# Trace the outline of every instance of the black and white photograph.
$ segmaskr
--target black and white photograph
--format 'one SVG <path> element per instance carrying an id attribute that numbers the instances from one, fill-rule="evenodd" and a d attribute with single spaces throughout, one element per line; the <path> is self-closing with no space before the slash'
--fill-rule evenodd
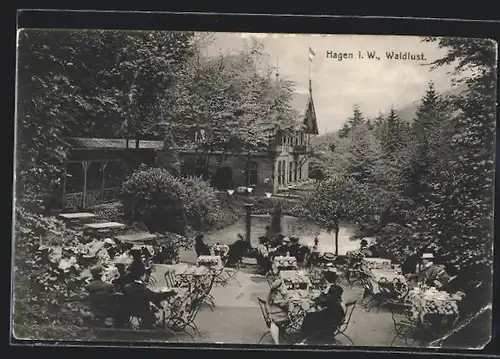
<path id="1" fill-rule="evenodd" d="M 489 343 L 492 331 L 493 227 L 497 77 L 497 42 L 485 38 L 168 31 L 161 30 L 19 29 L 17 35 L 16 105 L 11 334 L 18 341 L 94 342 L 168 344 L 240 344 L 265 347 L 282 345 L 348 347 L 478 349 Z"/>

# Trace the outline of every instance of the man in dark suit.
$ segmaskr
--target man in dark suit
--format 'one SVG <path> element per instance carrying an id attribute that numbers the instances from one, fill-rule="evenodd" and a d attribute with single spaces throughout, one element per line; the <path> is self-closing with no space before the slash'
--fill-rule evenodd
<path id="1" fill-rule="evenodd" d="M 89 294 L 87 298 L 92 312 L 96 320 L 100 324 L 104 324 L 105 319 L 114 316 L 114 305 L 112 296 L 115 292 L 114 286 L 110 283 L 104 282 L 102 279 L 103 271 L 101 267 L 97 266 L 91 269 L 92 280 L 85 288 Z"/>
<path id="2" fill-rule="evenodd" d="M 440 282 L 440 278 L 445 275 L 445 269 L 443 265 L 438 265 L 434 264 L 434 257 L 432 253 L 424 253 L 422 256 L 422 263 L 421 270 L 418 275 L 417 282 L 422 283 L 428 286 L 436 287 L 438 289 L 442 287 L 443 283 Z"/>

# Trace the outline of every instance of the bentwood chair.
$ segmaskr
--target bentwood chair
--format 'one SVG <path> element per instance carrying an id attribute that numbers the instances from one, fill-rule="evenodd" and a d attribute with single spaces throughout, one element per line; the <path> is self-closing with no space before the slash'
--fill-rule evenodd
<path id="1" fill-rule="evenodd" d="M 271 326 L 274 325 L 279 329 L 279 334 L 282 338 L 287 336 L 286 328 L 289 323 L 289 319 L 285 319 L 281 321 L 274 321 L 271 316 L 272 313 L 270 313 L 269 308 L 267 301 L 259 297 L 258 296 L 258 301 L 261 312 L 268 330 L 259 338 L 258 344 L 261 344 L 262 340 L 269 334 L 271 334 Z M 280 344 L 278 342 L 274 344 Z"/>
<path id="2" fill-rule="evenodd" d="M 339 343 L 337 338 L 340 334 L 341 335 L 347 339 L 348 339 L 351 344 L 355 345 L 351 338 L 345 333 L 348 327 L 353 313 L 356 306 L 357 302 L 356 300 L 348 302 L 345 304 L 346 312 L 342 323 L 339 327 L 334 333 L 334 342 Z"/>

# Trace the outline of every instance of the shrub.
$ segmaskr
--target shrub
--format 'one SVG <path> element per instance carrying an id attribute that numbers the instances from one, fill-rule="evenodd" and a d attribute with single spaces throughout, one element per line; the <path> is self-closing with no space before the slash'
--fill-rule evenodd
<path id="1" fill-rule="evenodd" d="M 131 217 L 136 221 L 143 222 L 151 232 L 158 232 L 160 233 L 171 232 L 183 235 L 185 233 L 186 217 L 185 210 L 183 206 L 185 198 L 185 187 L 181 180 L 163 169 L 155 168 L 148 169 L 140 169 L 133 174 L 127 181 L 123 183 L 121 200 L 126 214 Z"/>
<path id="2" fill-rule="evenodd" d="M 217 197 L 217 191 L 211 187 L 208 182 L 203 180 L 199 177 L 191 177 L 180 178 L 184 186 L 183 191 L 184 207 L 187 220 L 190 226 L 197 230 L 205 229 L 213 224 L 214 220 L 217 220 L 217 215 L 221 214 L 220 207 L 220 203 Z"/>
<path id="3" fill-rule="evenodd" d="M 162 233 L 171 232 L 184 235 L 187 225 L 196 230 L 201 230 L 213 227 L 216 223 L 220 222 L 221 217 L 228 217 L 230 221 L 234 215 L 231 211 L 226 212 L 227 208 L 223 207 L 219 200 L 217 191 L 210 187 L 209 183 L 198 177 L 177 177 L 171 174 L 167 170 L 158 168 L 142 168 L 136 172 L 123 184 L 122 195 L 122 201 L 125 212 L 136 220 L 143 222 L 150 231 Z"/>

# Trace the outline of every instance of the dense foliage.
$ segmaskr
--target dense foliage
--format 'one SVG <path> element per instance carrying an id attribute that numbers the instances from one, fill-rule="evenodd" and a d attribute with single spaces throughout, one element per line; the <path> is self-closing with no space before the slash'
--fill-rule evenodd
<path id="1" fill-rule="evenodd" d="M 221 208 L 221 203 L 217 195 L 217 191 L 210 187 L 209 183 L 198 177 L 176 177 L 166 170 L 159 168 L 141 168 L 132 175 L 123 185 L 122 202 L 127 216 L 133 216 L 133 221 L 143 222 L 149 231 L 162 233 L 166 231 L 181 234 L 185 234 L 188 227 L 197 230 L 209 228 L 219 220 Z"/>
<path id="2" fill-rule="evenodd" d="M 495 44 L 489 40 L 471 39 L 430 38 L 423 41 L 433 42 L 446 51 L 446 55 L 432 64 L 433 68 L 448 64 L 456 65 L 456 82 L 464 90 L 452 96 L 437 93 L 432 82 L 422 98 L 413 120 L 410 124 L 400 119 L 395 108 L 386 116 L 380 116 L 371 121 L 365 120 L 360 108 L 355 106 L 353 115 L 339 133 L 318 144 L 316 160 L 324 163 L 330 177 L 319 184 L 310 201 L 310 213 L 314 219 L 326 225 L 342 218 L 349 218 L 358 224 L 360 235 L 373 235 L 379 238 L 374 249 L 377 254 L 401 261 L 411 248 L 433 250 L 439 262 L 457 265 L 462 283 L 484 283 L 470 295 L 481 299 L 475 301 L 477 305 L 484 305 L 491 297 L 492 260 L 495 105 L 496 91 Z"/>
<path id="3" fill-rule="evenodd" d="M 33 204 L 35 199 L 40 201 L 41 195 L 51 192 L 61 184 L 60 172 L 67 148 L 60 140 L 62 136 L 123 137 L 127 134 L 148 136 L 160 134 L 157 124 L 164 117 L 166 89 L 177 83 L 179 70 L 194 51 L 193 34 L 189 32 L 132 32 L 100 30 L 23 30 L 19 35 L 18 43 L 19 55 L 18 73 L 17 154 L 18 160 L 17 176 L 19 200 L 26 200 Z"/>

